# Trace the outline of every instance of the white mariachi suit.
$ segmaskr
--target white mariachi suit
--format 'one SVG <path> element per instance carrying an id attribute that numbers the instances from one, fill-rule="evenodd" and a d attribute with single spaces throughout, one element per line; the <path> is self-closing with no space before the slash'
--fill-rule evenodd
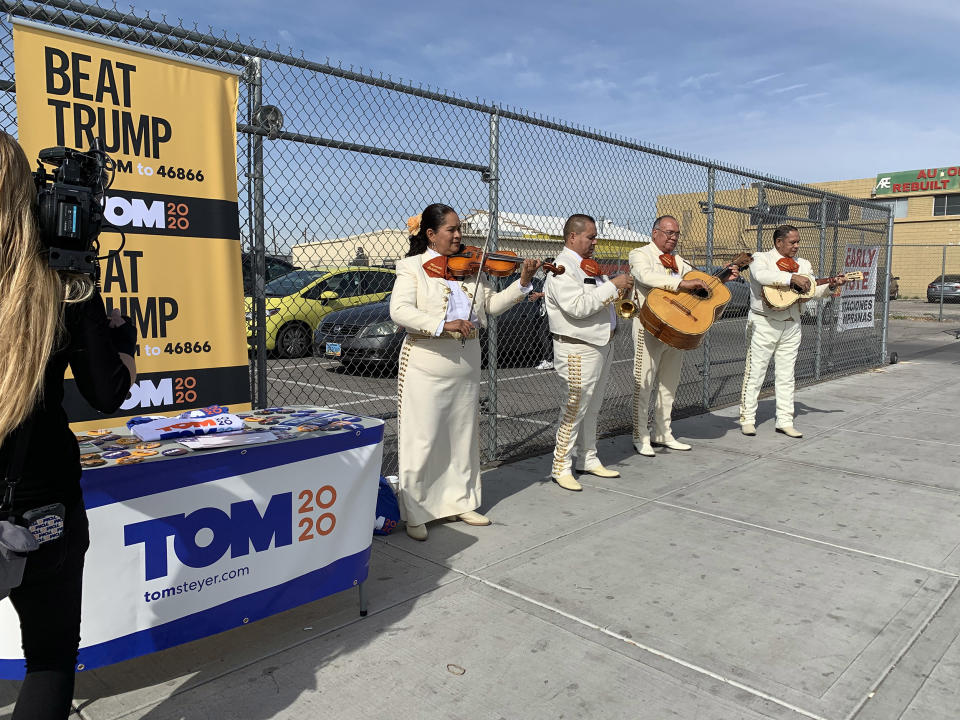
<path id="1" fill-rule="evenodd" d="M 589 470 L 601 465 L 596 449 L 597 420 L 609 375 L 613 346 L 611 341 L 616 322 L 613 303 L 618 298 L 618 290 L 605 275 L 595 278 L 588 276 L 580 267 L 582 257 L 566 246 L 556 258 L 555 264 L 565 269 L 563 274 L 548 276 L 544 287 L 546 311 L 554 344 L 554 367 L 566 384 L 566 398 L 560 413 L 551 475 L 555 478 L 571 472 L 573 455 L 577 456 L 583 469 Z"/>
<path id="2" fill-rule="evenodd" d="M 762 294 L 763 286 L 789 286 L 793 274 L 779 269 L 776 263 L 784 256 L 774 247 L 768 251 L 754 254 L 748 271 L 750 290 L 750 308 L 746 328 L 747 351 L 740 405 L 739 424 L 755 424 L 759 395 L 771 357 L 775 360 L 776 428 L 793 427 L 795 378 L 794 370 L 801 339 L 800 303 L 796 303 L 784 310 L 775 310 L 765 305 Z M 812 267 L 808 260 L 794 257 L 799 266 L 797 274 L 812 275 Z M 816 287 L 815 297 L 822 297 L 830 292 L 828 284 Z"/>
<path id="3" fill-rule="evenodd" d="M 633 417 L 633 439 L 635 443 L 646 443 L 650 441 L 649 416 L 649 405 L 653 388 L 657 383 L 657 397 L 654 409 L 653 440 L 659 442 L 672 439 L 671 414 L 683 364 L 683 352 L 664 343 L 644 328 L 639 318 L 635 317 L 632 322 L 635 349 L 634 366 Z M 666 267 L 660 261 L 661 250 L 652 242 L 644 246 L 632 250 L 628 257 L 639 301 L 638 308 L 643 305 L 650 290 L 657 287 L 675 293 L 684 275 L 694 268 L 678 255 L 674 255 L 678 273 Z"/>
<path id="4" fill-rule="evenodd" d="M 401 259 L 396 266 L 397 276 L 390 300 L 390 318 L 408 331 L 401 350 L 398 372 L 398 457 L 401 500 L 407 524 L 414 525 L 475 510 L 481 503 L 478 406 L 479 398 L 481 353 L 476 330 L 465 340 L 441 329 L 446 320 L 465 319 L 475 288 L 476 278 L 455 282 L 427 275 L 422 264 L 437 254 L 429 250 L 423 254 Z M 530 288 L 521 289 L 519 281 L 496 293 L 481 279 L 473 312 L 475 325 L 485 326 L 489 315 L 498 315 L 523 299 Z M 451 317 L 447 307 L 463 306 L 462 317 Z M 462 292 L 467 303 L 452 302 L 451 297 Z"/>

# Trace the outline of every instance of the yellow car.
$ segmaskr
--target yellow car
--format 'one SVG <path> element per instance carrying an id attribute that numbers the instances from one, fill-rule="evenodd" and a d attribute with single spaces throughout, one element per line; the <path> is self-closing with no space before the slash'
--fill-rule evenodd
<path id="1" fill-rule="evenodd" d="M 318 267 L 292 271 L 267 283 L 265 287 L 266 322 L 266 348 L 282 357 L 300 357 L 310 353 L 315 331 L 325 315 L 334 311 L 383 300 L 391 291 L 395 278 L 395 271 L 385 268 L 363 267 Z M 248 348 L 255 348 L 256 342 L 253 325 L 253 297 L 245 297 Z"/>

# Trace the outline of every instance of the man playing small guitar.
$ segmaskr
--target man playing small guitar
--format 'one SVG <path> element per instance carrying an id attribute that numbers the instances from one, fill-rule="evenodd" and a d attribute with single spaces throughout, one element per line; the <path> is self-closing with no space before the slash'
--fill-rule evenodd
<path id="1" fill-rule="evenodd" d="M 754 435 L 759 394 L 771 357 L 775 359 L 776 431 L 793 438 L 800 438 L 803 434 L 794 428 L 794 395 L 795 379 L 794 370 L 801 339 L 800 304 L 795 302 L 784 309 L 774 308 L 764 300 L 764 286 L 794 288 L 804 294 L 809 293 L 813 285 L 811 281 L 812 269 L 810 262 L 797 256 L 800 238 L 797 228 L 791 225 L 780 225 L 773 232 L 774 249 L 754 254 L 749 274 L 751 299 L 746 328 L 747 352 L 741 397 L 739 421 L 743 435 Z M 846 283 L 848 278 L 840 274 L 825 284 L 817 286 L 812 297 L 822 297 Z"/>
<path id="2" fill-rule="evenodd" d="M 648 457 L 655 457 L 654 446 L 661 445 L 673 450 L 690 450 L 691 445 L 675 440 L 671 430 L 671 412 L 682 369 L 683 351 L 668 345 L 646 330 L 638 317 L 633 318 L 633 330 L 635 345 L 633 406 L 634 415 L 633 440 L 635 452 Z M 681 234 L 678 221 L 673 216 L 666 215 L 656 219 L 651 234 L 652 242 L 645 246 L 632 250 L 629 255 L 630 270 L 634 279 L 639 308 L 653 288 L 659 288 L 670 291 L 708 292 L 709 288 L 702 279 L 682 279 L 694 268 L 675 252 Z M 650 398 L 654 385 L 659 380 L 652 437 L 648 423 Z M 735 280 L 739 275 L 739 268 L 733 264 L 727 280 Z"/>

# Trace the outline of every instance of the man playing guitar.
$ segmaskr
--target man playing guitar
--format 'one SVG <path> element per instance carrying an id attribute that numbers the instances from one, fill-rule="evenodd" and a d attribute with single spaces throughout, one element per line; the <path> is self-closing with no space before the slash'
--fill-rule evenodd
<path id="1" fill-rule="evenodd" d="M 671 413 L 682 369 L 684 351 L 667 345 L 644 328 L 638 316 L 632 320 L 635 349 L 633 407 L 634 414 L 633 441 L 635 452 L 648 457 L 656 456 L 653 447 L 657 445 L 680 451 L 690 450 L 691 446 L 674 438 L 671 428 Z M 642 305 L 650 291 L 656 287 L 672 292 L 709 290 L 702 279 L 685 280 L 684 276 L 694 268 L 675 252 L 681 233 L 679 223 L 673 216 L 665 215 L 655 220 L 651 234 L 652 242 L 629 253 L 630 270 L 635 282 L 638 307 Z M 649 404 L 655 384 L 657 388 L 653 433 L 652 437 L 648 422 Z M 733 265 L 727 281 L 739 278 L 739 269 Z"/>
<path id="2" fill-rule="evenodd" d="M 779 225 L 773 233 L 774 248 L 768 251 L 754 254 L 749 273 L 751 301 L 746 327 L 747 353 L 741 397 L 739 421 L 743 435 L 756 435 L 755 421 L 759 395 L 770 359 L 775 359 L 776 431 L 793 438 L 800 438 L 803 434 L 794 428 L 794 368 L 801 340 L 800 303 L 795 303 L 784 309 L 774 309 L 763 301 L 763 286 L 793 287 L 806 294 L 811 288 L 812 267 L 809 261 L 797 257 L 800 237 L 797 228 L 791 225 Z M 815 288 L 814 297 L 822 297 L 846 283 L 846 277 L 842 274 Z"/>

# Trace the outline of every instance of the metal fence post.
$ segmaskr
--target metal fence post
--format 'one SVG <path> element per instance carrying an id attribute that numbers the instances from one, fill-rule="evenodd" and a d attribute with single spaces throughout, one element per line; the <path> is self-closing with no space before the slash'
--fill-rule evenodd
<path id="1" fill-rule="evenodd" d="M 711 166 L 707 168 L 707 189 L 706 248 L 705 253 L 707 270 L 712 271 L 713 259 L 714 229 L 715 213 L 714 209 L 715 195 L 715 168 Z M 708 410 L 710 406 L 709 400 L 710 396 L 709 390 L 711 361 L 710 346 L 710 333 L 708 332 L 704 340 L 703 349 L 703 360 L 701 398 L 703 409 Z"/>
<path id="2" fill-rule="evenodd" d="M 820 221 L 819 234 L 820 238 L 818 266 L 818 277 L 822 277 L 824 268 L 824 258 L 826 246 L 826 196 L 822 196 L 820 204 Z M 821 374 L 822 348 L 822 308 L 825 303 L 819 303 L 818 308 L 816 326 L 816 337 L 814 367 L 814 379 L 819 381 Z"/>
<path id="3" fill-rule="evenodd" d="M 265 260 L 264 215 L 264 202 L 263 135 L 255 134 L 252 139 L 253 173 L 253 236 L 252 248 L 254 259 L 253 267 L 254 293 L 253 304 L 255 336 L 256 370 L 256 394 L 254 407 L 262 408 L 268 406 L 267 391 L 267 369 L 265 287 L 266 264 Z M 251 125 L 255 124 L 262 102 L 262 76 L 261 59 L 257 57 L 250 57 L 248 71 L 252 99 L 251 114 L 248 121 Z"/>
<path id="4" fill-rule="evenodd" d="M 944 291 L 945 289 L 945 275 L 946 253 L 946 244 L 942 248 L 942 254 L 941 273 L 939 281 L 940 287 L 939 313 L 938 322 L 943 322 Z"/>
<path id="5" fill-rule="evenodd" d="M 758 201 L 757 205 L 758 209 L 757 236 L 757 245 L 756 250 L 758 253 L 763 251 L 763 222 L 767 213 L 765 185 L 761 181 L 758 185 Z"/>
<path id="6" fill-rule="evenodd" d="M 892 208 L 888 211 L 887 226 L 887 241 L 886 276 L 884 282 L 884 306 L 882 327 L 881 331 L 880 364 L 886 363 L 887 359 L 887 347 L 890 301 L 890 283 L 892 275 L 893 226 L 893 213 Z"/>
<path id="7" fill-rule="evenodd" d="M 489 219 L 488 240 L 489 252 L 495 252 L 498 248 L 499 211 L 499 188 L 498 167 L 499 145 L 499 113 L 495 111 L 490 114 L 489 125 L 489 169 L 483 178 L 488 184 L 488 205 Z M 488 348 L 487 361 L 488 389 L 487 401 L 489 436 L 491 459 L 498 458 L 498 339 L 496 318 L 488 316 L 487 337 Z"/>

